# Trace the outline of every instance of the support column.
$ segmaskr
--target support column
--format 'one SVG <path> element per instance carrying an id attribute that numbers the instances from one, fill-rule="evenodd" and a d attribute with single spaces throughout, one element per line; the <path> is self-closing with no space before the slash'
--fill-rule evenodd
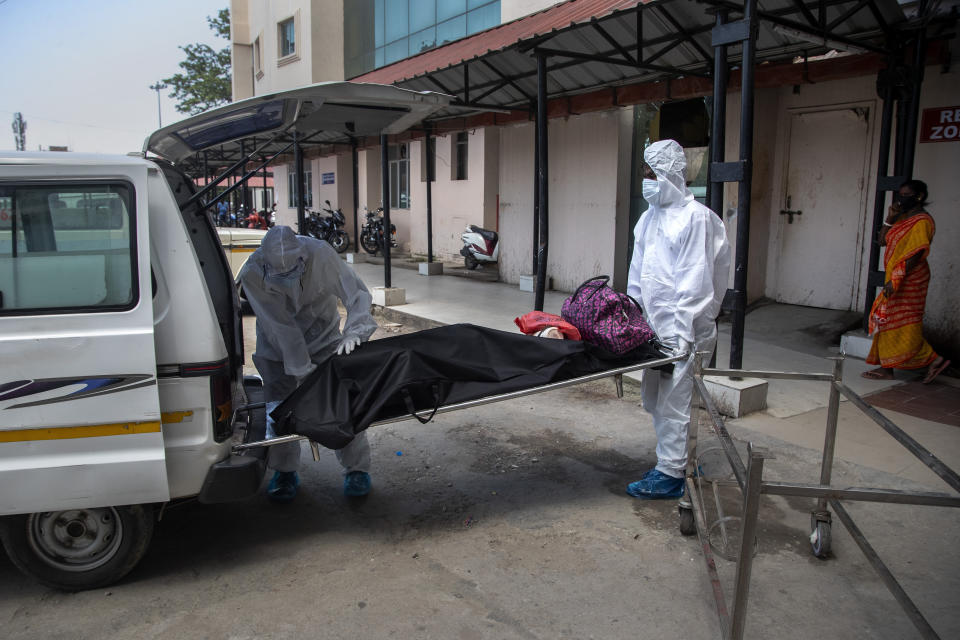
<path id="1" fill-rule="evenodd" d="M 543 311 L 547 271 L 549 231 L 548 182 L 547 90 L 547 58 L 545 54 L 537 53 L 537 85 L 538 89 L 537 106 L 537 155 L 539 162 L 537 174 L 539 201 L 539 232 L 540 240 L 537 253 L 537 266 L 535 286 L 535 299 L 534 310 Z"/>
<path id="2" fill-rule="evenodd" d="M 353 191 L 353 211 L 354 233 L 354 246 L 353 251 L 358 254 L 360 250 L 359 237 L 358 210 L 359 206 L 359 172 L 358 149 L 358 142 L 354 139 L 352 142 L 352 159 L 353 181 L 352 187 Z"/>
<path id="3" fill-rule="evenodd" d="M 435 155 L 432 151 L 431 144 L 432 139 L 431 134 L 431 125 L 427 124 L 425 130 L 425 147 L 427 172 L 426 181 L 426 205 L 427 227 L 427 241 L 428 263 L 433 263 L 433 238 L 432 233 L 433 229 L 432 222 L 432 182 L 434 178 L 434 169 Z"/>
<path id="4" fill-rule="evenodd" d="M 540 206 L 539 182 L 540 166 L 540 154 L 539 119 L 535 117 L 534 142 L 534 172 L 533 195 L 533 238 L 532 265 L 531 274 L 535 278 L 538 271 L 537 265 L 538 263 L 537 259 L 540 242 L 540 228 L 539 224 Z"/>
<path id="5" fill-rule="evenodd" d="M 269 218 L 272 202 L 268 202 L 267 172 L 267 168 L 265 164 L 262 171 L 262 179 L 263 183 L 262 194 L 263 210 Z M 266 159 L 261 156 L 261 161 Z"/>
<path id="6" fill-rule="evenodd" d="M 715 47 L 713 81 L 713 107 L 711 129 L 710 149 L 711 159 L 708 200 L 708 207 L 723 219 L 724 182 L 716 181 L 713 163 L 722 163 L 725 159 L 725 145 L 727 90 L 729 73 L 727 51 L 729 46 L 724 43 Z M 717 12 L 715 25 L 719 27 L 727 23 L 727 10 L 721 9 Z"/>
<path id="7" fill-rule="evenodd" d="M 380 137 L 381 151 L 381 166 L 382 188 L 383 212 L 383 238 L 384 246 L 382 247 L 384 259 L 384 287 L 388 289 L 392 287 L 391 274 L 391 268 L 390 241 L 391 237 L 390 228 L 390 180 L 388 158 L 388 136 L 382 133 Z"/>
<path id="8" fill-rule="evenodd" d="M 738 208 L 734 287 L 734 304 L 731 331 L 730 368 L 738 369 L 742 368 L 745 321 L 747 298 L 750 220 L 752 177 L 752 151 L 754 120 L 754 84 L 757 26 L 757 0 L 746 0 L 743 18 L 749 29 L 749 35 L 743 42 L 741 71 L 742 77 L 739 157 L 743 174 L 739 183 L 738 194 Z"/>
<path id="9" fill-rule="evenodd" d="M 295 176 L 295 199 L 297 206 L 297 234 L 303 234 L 305 229 L 305 205 L 304 182 L 304 171 L 302 151 L 299 140 L 299 134 L 294 130 L 294 154 Z"/>

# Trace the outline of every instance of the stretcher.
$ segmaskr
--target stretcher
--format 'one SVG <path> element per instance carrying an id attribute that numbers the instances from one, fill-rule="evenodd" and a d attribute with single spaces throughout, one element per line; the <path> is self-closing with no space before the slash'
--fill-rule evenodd
<path id="1" fill-rule="evenodd" d="M 461 402 L 456 402 L 372 422 L 369 426 L 374 427 L 416 419 L 426 423 L 436 415 L 468 409 L 492 403 L 506 401 L 559 389 L 607 378 L 613 378 L 615 384 L 617 396 L 623 398 L 623 374 L 649 369 L 664 368 L 689 357 L 688 352 L 674 352 L 661 347 L 654 356 L 640 362 L 624 366 L 620 366 L 569 379 L 502 393 L 496 393 L 483 397 Z M 264 448 L 281 444 L 305 440 L 309 442 L 314 460 L 320 460 L 320 444 L 304 435 L 294 434 L 280 436 L 267 440 L 253 429 L 247 428 L 244 442 L 233 445 L 233 452 L 237 454 L 263 452 Z M 264 411 L 265 402 L 253 402 L 235 409 L 235 418 L 243 414 L 250 416 L 256 411 Z M 251 425 L 264 422 L 250 419 L 246 424 Z"/>

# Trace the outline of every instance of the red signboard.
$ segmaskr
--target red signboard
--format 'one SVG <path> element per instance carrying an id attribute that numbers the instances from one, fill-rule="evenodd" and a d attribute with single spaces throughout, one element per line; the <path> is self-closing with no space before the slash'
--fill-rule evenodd
<path id="1" fill-rule="evenodd" d="M 923 143 L 934 142 L 955 142 L 960 141 L 960 105 L 951 107 L 945 107 L 924 109 L 922 116 L 919 141 Z"/>

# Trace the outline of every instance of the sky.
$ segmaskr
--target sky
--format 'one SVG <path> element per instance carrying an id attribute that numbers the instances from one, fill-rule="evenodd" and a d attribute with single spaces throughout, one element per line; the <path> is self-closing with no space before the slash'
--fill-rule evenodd
<path id="1" fill-rule="evenodd" d="M 178 64 L 185 58 L 178 46 L 203 42 L 218 50 L 229 45 L 228 41 L 216 36 L 205 20 L 230 4 L 227 0 L 0 0 L 0 41 L 5 65 L 0 73 L 0 149 L 15 149 L 11 126 L 15 112 L 21 112 L 26 123 L 26 150 L 67 145 L 72 152 L 123 153 L 142 150 L 144 139 L 158 127 L 158 95 L 149 86 L 180 71 Z M 165 126 L 188 116 L 177 111 L 167 89 L 160 92 L 160 115 Z"/>

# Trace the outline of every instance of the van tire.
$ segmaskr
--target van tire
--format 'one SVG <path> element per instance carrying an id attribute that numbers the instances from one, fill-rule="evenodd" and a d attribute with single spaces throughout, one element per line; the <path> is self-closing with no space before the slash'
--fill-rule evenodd
<path id="1" fill-rule="evenodd" d="M 148 505 L 130 505 L 130 506 L 81 509 L 18 515 L 0 518 L 0 539 L 12 563 L 26 575 L 49 587 L 71 592 L 99 588 L 115 583 L 131 571 L 143 557 L 149 545 L 154 529 L 154 509 Z M 94 558 L 88 560 L 89 568 L 84 568 L 85 559 L 57 557 L 58 549 L 72 551 L 71 537 L 89 537 L 88 532 L 95 536 Z M 57 531 L 43 528 L 56 524 Z"/>

